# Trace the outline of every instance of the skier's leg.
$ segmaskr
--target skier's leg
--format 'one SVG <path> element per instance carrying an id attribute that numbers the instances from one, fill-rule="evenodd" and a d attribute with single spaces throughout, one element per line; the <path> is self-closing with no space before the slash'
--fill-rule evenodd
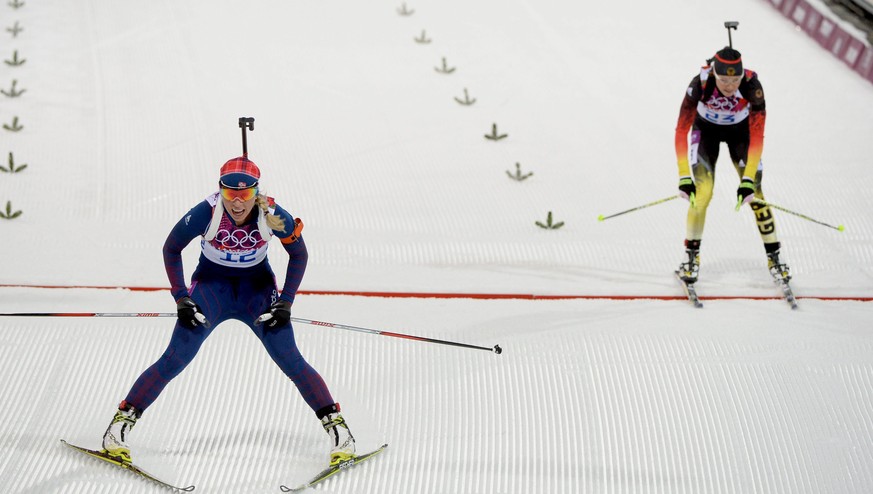
<path id="1" fill-rule="evenodd" d="M 336 463 L 351 458 L 355 452 L 355 441 L 341 413 L 339 404 L 335 403 L 328 388 L 320 374 L 304 359 L 296 344 L 293 327 L 290 322 L 278 328 L 267 328 L 262 324 L 252 322 L 261 314 L 266 312 L 272 302 L 276 300 L 278 294 L 274 286 L 259 295 L 264 301 L 263 306 L 245 316 L 252 330 L 258 337 L 273 360 L 288 377 L 293 381 L 304 400 L 315 413 L 331 440 L 330 461 Z"/>
<path id="2" fill-rule="evenodd" d="M 191 329 L 183 327 L 177 322 L 174 328 L 170 342 L 161 357 L 139 376 L 124 401 L 143 412 L 155 401 L 168 383 L 180 373 L 194 358 L 205 340 L 216 326 L 227 318 L 222 312 L 222 306 L 226 305 L 227 289 L 219 280 L 205 283 L 195 283 L 191 290 L 191 297 L 201 308 L 207 319 L 211 323 L 210 327 L 201 326 Z"/>
<path id="3" fill-rule="evenodd" d="M 103 437 L 103 448 L 107 453 L 124 461 L 131 461 L 130 449 L 126 442 L 126 435 L 130 432 L 145 409 L 151 405 L 170 381 L 181 372 L 194 357 L 203 342 L 217 324 L 224 320 L 224 316 L 221 312 L 221 287 L 213 283 L 194 283 L 191 288 L 191 297 L 201 308 L 204 314 L 211 323 L 210 327 L 199 326 L 193 329 L 187 329 L 176 323 L 169 345 L 161 357 L 140 375 L 120 405 Z"/>
<path id="4" fill-rule="evenodd" d="M 248 312 L 239 318 L 248 325 L 260 340 L 270 356 L 288 378 L 292 380 L 305 401 L 313 411 L 317 411 L 324 407 L 334 404 L 333 399 L 322 377 L 303 357 L 296 344 L 293 327 L 290 322 L 277 328 L 268 328 L 263 325 L 254 323 L 257 317 L 268 311 L 271 303 L 277 299 L 278 295 L 275 285 L 264 288 L 256 286 L 245 288 L 252 290 L 250 299 L 263 301 L 259 303 L 253 303 L 247 308 Z"/>
<path id="5" fill-rule="evenodd" d="M 767 253 L 778 251 L 780 246 L 776 230 L 775 220 L 772 209 L 768 206 L 753 201 L 750 205 L 755 218 L 756 224 Z M 748 139 L 737 138 L 737 139 L 727 141 L 728 148 L 735 169 L 740 179 L 744 176 L 748 151 Z M 766 200 L 762 189 L 763 160 L 760 160 L 755 175 L 755 191 L 754 196 L 762 201 Z"/>
<path id="6" fill-rule="evenodd" d="M 689 162 L 692 168 L 696 189 L 696 201 L 694 206 L 689 205 L 686 224 L 686 240 L 691 241 L 702 239 L 706 216 L 706 212 L 712 197 L 714 182 L 715 164 L 718 158 L 719 150 L 719 140 L 699 130 L 693 130 L 692 135 L 692 143 L 697 143 L 692 145 Z"/>

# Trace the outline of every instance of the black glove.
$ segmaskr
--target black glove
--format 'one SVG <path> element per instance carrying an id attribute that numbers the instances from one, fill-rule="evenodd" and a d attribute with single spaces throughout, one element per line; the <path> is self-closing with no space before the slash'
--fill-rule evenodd
<path id="1" fill-rule="evenodd" d="M 737 194 L 738 198 L 736 208 L 737 211 L 745 204 L 750 202 L 754 199 L 755 185 L 754 181 L 746 177 L 745 176 L 742 180 L 740 185 L 737 190 Z"/>
<path id="2" fill-rule="evenodd" d="M 269 311 L 258 317 L 257 322 L 264 323 L 266 328 L 273 329 L 283 326 L 290 321 L 290 313 L 291 303 L 283 299 L 279 299 L 269 307 Z"/>
<path id="3" fill-rule="evenodd" d="M 178 300 L 177 305 L 177 314 L 179 324 L 188 329 L 193 329 L 201 325 L 209 328 L 209 324 L 201 309 L 191 298 L 186 296 Z"/>
<path id="4" fill-rule="evenodd" d="M 690 177 L 682 177 L 679 181 L 679 186 L 680 196 L 685 199 L 689 201 L 692 207 L 696 207 L 696 185 Z"/>

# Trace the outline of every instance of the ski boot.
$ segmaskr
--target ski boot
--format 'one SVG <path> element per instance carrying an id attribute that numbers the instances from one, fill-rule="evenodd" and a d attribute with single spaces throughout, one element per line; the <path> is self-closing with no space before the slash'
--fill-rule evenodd
<path id="1" fill-rule="evenodd" d="M 768 268 L 771 275 L 776 282 L 788 282 L 791 278 L 788 265 L 780 261 L 779 256 L 779 250 L 775 250 L 775 251 L 767 253 L 768 263 Z"/>
<path id="2" fill-rule="evenodd" d="M 322 423 L 324 429 L 329 436 L 332 444 L 330 452 L 330 464 L 335 465 L 339 463 L 353 458 L 355 454 L 355 440 L 340 412 L 339 404 L 335 404 L 323 408 L 317 413 Z"/>
<path id="3" fill-rule="evenodd" d="M 699 256 L 700 240 L 685 240 L 687 260 L 681 263 L 677 272 L 680 279 L 687 284 L 692 284 L 696 282 L 698 278 L 699 268 Z"/>
<path id="4" fill-rule="evenodd" d="M 106 431 L 103 438 L 103 451 L 112 457 L 120 461 L 127 463 L 131 461 L 130 449 L 126 443 L 126 438 L 127 434 L 135 425 L 142 412 L 123 401 Z"/>

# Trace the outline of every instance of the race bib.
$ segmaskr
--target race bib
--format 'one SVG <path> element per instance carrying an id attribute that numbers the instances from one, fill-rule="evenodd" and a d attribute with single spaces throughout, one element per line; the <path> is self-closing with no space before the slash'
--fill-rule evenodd
<path id="1" fill-rule="evenodd" d="M 697 107 L 698 114 L 707 121 L 719 125 L 732 125 L 740 122 L 747 118 L 749 113 L 748 101 L 742 98 L 738 90 L 733 96 L 727 97 L 722 95 L 715 90 L 711 97 L 706 101 L 699 101 Z"/>
<path id="2" fill-rule="evenodd" d="M 223 214 L 221 221 L 215 236 L 212 240 L 201 239 L 201 249 L 205 257 L 211 261 L 224 266 L 235 267 L 246 267 L 255 265 L 262 261 L 266 258 L 268 248 L 267 241 L 262 238 L 256 224 L 251 224 L 240 227 Z"/>

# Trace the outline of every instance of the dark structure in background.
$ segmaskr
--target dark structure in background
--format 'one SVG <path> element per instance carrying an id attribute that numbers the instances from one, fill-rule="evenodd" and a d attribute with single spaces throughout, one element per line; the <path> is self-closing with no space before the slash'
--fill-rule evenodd
<path id="1" fill-rule="evenodd" d="M 873 44 L 873 0 L 824 0 L 824 3 L 836 14 L 842 19 L 853 24 L 857 28 L 864 31 L 867 36 L 867 41 Z"/>
<path id="2" fill-rule="evenodd" d="M 873 20 L 873 0 L 823 0 L 824 5 L 812 0 L 764 0 L 831 54 L 865 79 L 873 84 Z M 846 23 L 853 24 L 852 28 L 842 28 Z M 833 17 L 840 17 L 839 21 Z"/>

